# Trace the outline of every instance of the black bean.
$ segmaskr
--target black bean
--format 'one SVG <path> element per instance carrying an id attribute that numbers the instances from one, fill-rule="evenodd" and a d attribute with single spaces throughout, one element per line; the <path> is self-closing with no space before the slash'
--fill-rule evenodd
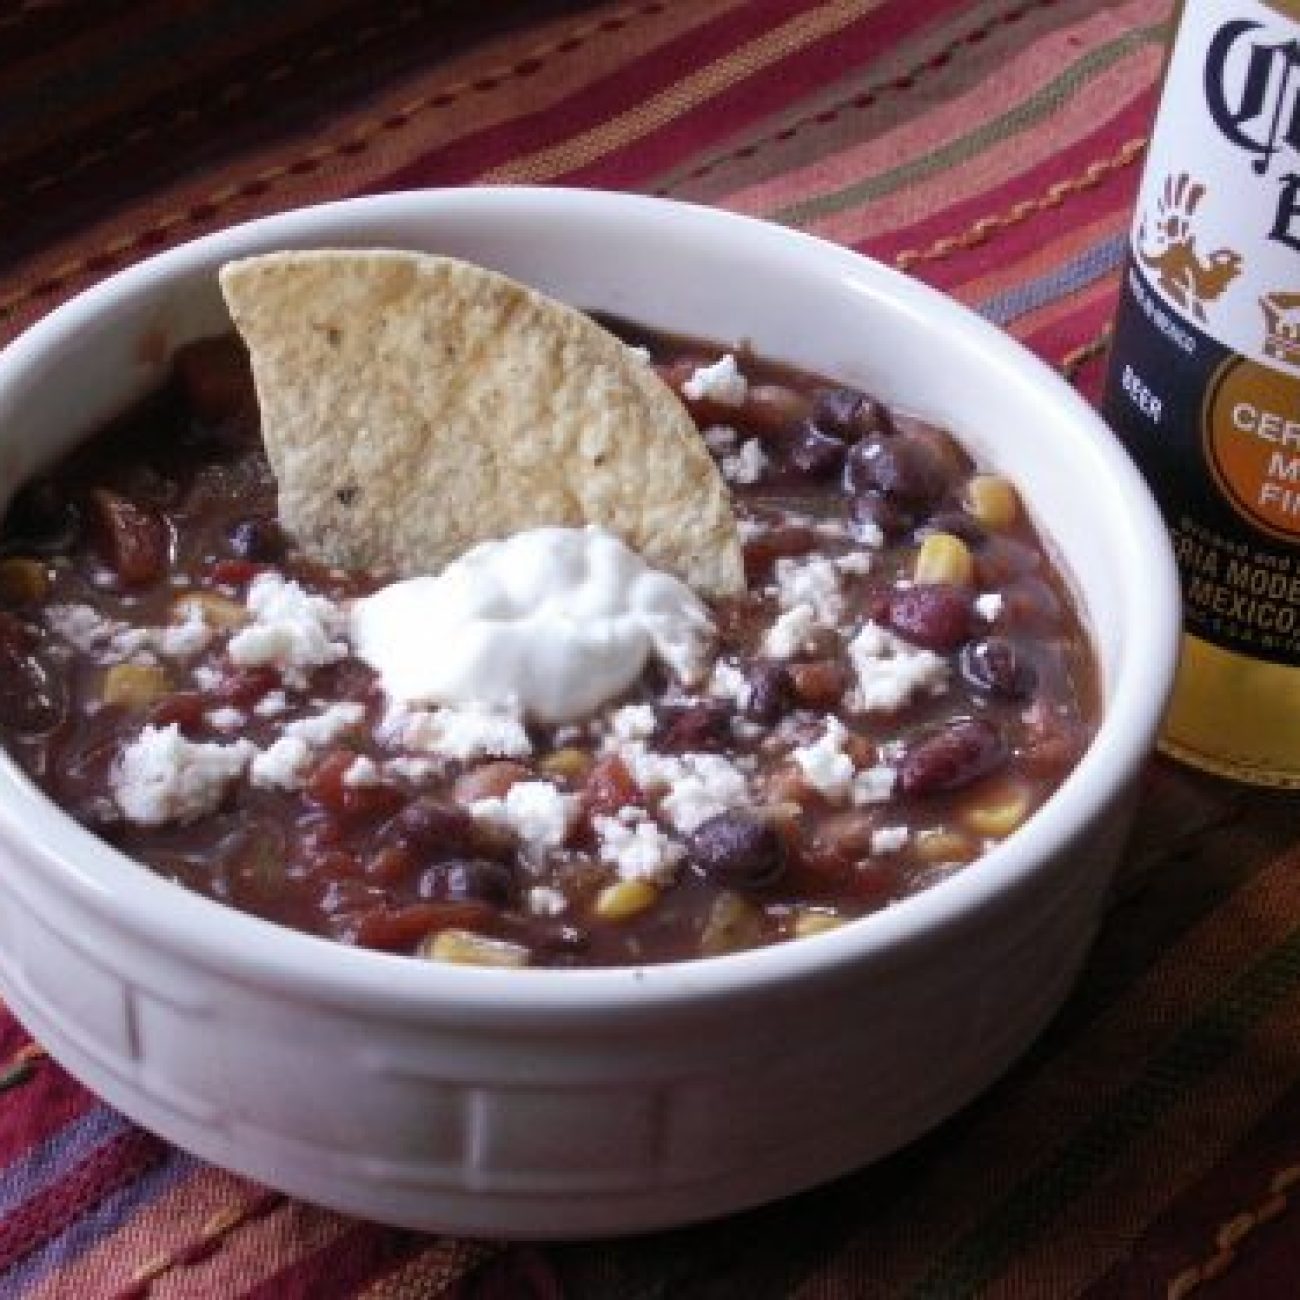
<path id="1" fill-rule="evenodd" d="M 846 446 L 843 441 L 820 430 L 815 423 L 808 421 L 801 428 L 791 443 L 788 454 L 790 463 L 800 474 L 813 479 L 829 479 L 839 474 L 845 462 Z"/>
<path id="2" fill-rule="evenodd" d="M 4 683 L 0 695 L 0 725 L 23 735 L 32 736 L 51 732 L 67 714 L 67 692 L 62 677 L 51 672 L 39 654 L 37 635 L 13 615 L 0 611 L 0 682 Z"/>
<path id="3" fill-rule="evenodd" d="M 758 888 L 772 884 L 783 874 L 786 865 L 784 844 L 772 819 L 753 811 L 737 809 L 721 813 L 705 821 L 688 837 L 687 848 L 689 858 L 700 873 L 714 883 L 736 889 Z"/>
<path id="4" fill-rule="evenodd" d="M 429 796 L 420 796 L 409 803 L 389 822 L 389 831 L 398 841 L 426 859 L 450 858 L 475 846 L 479 838 L 479 830 L 471 813 L 456 804 Z"/>
<path id="5" fill-rule="evenodd" d="M 1013 700 L 1026 699 L 1032 694 L 1037 683 L 1037 672 L 1010 640 L 998 636 L 968 643 L 962 650 L 959 663 L 963 677 L 975 689 L 996 697 Z"/>
<path id="6" fill-rule="evenodd" d="M 756 722 L 767 724 L 775 723 L 794 706 L 795 700 L 792 678 L 786 665 L 772 661 L 760 660 L 752 663 L 746 673 L 749 691 L 744 710 L 747 717 Z"/>
<path id="7" fill-rule="evenodd" d="M 887 409 L 874 399 L 859 390 L 849 387 L 836 387 L 822 390 L 817 394 L 813 418 L 817 425 L 827 433 L 851 442 L 872 434 L 888 436 L 894 432 L 894 426 Z"/>
<path id="8" fill-rule="evenodd" d="M 947 488 L 947 474 L 938 454 L 930 444 L 915 437 L 898 436 L 893 438 L 865 440 L 856 444 L 849 452 L 845 464 L 844 478 L 846 489 L 855 495 L 867 492 L 875 492 L 898 504 L 915 510 L 933 507 Z"/>
<path id="9" fill-rule="evenodd" d="M 83 519 L 81 509 L 55 485 L 47 480 L 40 480 L 21 489 L 15 497 L 4 519 L 0 552 L 54 554 L 70 550 L 80 535 Z"/>
<path id="10" fill-rule="evenodd" d="M 277 521 L 266 517 L 253 517 L 239 522 L 231 530 L 229 540 L 232 551 L 240 558 L 252 561 L 276 562 L 283 558 L 287 547 L 285 535 Z"/>
<path id="11" fill-rule="evenodd" d="M 926 534 L 937 532 L 948 533 L 961 539 L 973 550 L 978 550 L 988 541 L 989 535 L 984 526 L 970 514 L 959 510 L 941 510 L 931 517 L 920 531 Z"/>
<path id="12" fill-rule="evenodd" d="M 972 596 L 966 588 L 950 584 L 934 583 L 897 589 L 889 595 L 887 622 L 894 631 L 912 643 L 940 653 L 950 653 L 967 640 L 970 633 Z"/>
<path id="13" fill-rule="evenodd" d="M 907 532 L 914 526 L 915 515 L 879 492 L 868 490 L 850 497 L 850 514 L 855 523 L 875 525 L 887 539 L 895 539 Z"/>
<path id="14" fill-rule="evenodd" d="M 427 900 L 459 902 L 484 902 L 500 907 L 510 902 L 514 884 L 513 874 L 507 866 L 490 860 L 473 858 L 457 858 L 431 865 L 420 876 L 417 887 L 420 897 Z"/>
<path id="15" fill-rule="evenodd" d="M 1007 749 L 1001 731 L 987 719 L 960 719 L 927 733 L 909 746 L 898 769 L 898 789 L 905 795 L 926 795 L 957 790 L 994 771 L 1006 761 Z"/>

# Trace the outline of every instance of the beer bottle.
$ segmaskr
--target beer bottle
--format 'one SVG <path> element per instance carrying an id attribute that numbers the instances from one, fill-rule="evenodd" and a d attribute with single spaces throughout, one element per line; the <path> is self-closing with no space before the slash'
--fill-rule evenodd
<path id="1" fill-rule="evenodd" d="M 1184 650 L 1160 745 L 1173 756 L 1213 772 L 1261 784 L 1300 787 L 1300 1 L 1188 0 L 1181 8 L 1130 236 L 1102 409 L 1148 479 L 1169 527 L 1184 587 Z"/>

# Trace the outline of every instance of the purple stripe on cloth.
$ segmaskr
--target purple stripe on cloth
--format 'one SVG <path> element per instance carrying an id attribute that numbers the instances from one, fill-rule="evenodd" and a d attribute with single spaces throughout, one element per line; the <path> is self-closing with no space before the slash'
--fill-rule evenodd
<path id="1" fill-rule="evenodd" d="M 1016 319 L 1111 275 L 1122 261 L 1128 245 L 1127 232 L 1094 245 L 1050 272 L 1007 290 L 975 305 L 975 309 L 982 315 L 1000 325 L 1004 326 Z"/>
<path id="2" fill-rule="evenodd" d="M 94 1149 L 127 1130 L 129 1122 L 112 1108 L 102 1104 L 93 1107 L 13 1162 L 0 1173 L 0 1217 L 7 1216 L 22 1203 L 54 1183 Z"/>
<path id="3" fill-rule="evenodd" d="M 71 1221 L 62 1231 L 16 1265 L 0 1275 L 0 1296 L 7 1300 L 17 1300 L 42 1282 L 55 1270 L 68 1264 L 115 1232 L 137 1213 L 180 1182 L 203 1168 L 198 1160 L 179 1151 L 171 1150 L 167 1156 L 137 1179 L 101 1201 L 88 1213 Z M 75 1300 L 93 1300 L 88 1295 Z"/>

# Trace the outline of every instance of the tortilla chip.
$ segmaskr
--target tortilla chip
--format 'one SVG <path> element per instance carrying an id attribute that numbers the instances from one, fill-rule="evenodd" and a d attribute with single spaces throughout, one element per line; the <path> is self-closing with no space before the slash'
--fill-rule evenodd
<path id="1" fill-rule="evenodd" d="M 250 348 L 268 455 L 278 483 L 281 521 L 309 552 L 336 566 L 390 569 L 402 575 L 436 572 L 473 544 L 536 526 L 598 524 L 615 533 L 649 562 L 713 596 L 744 589 L 741 547 L 726 485 L 682 403 L 645 362 L 588 317 L 499 274 L 450 258 L 403 251 L 283 252 L 234 262 L 221 269 L 221 286 L 236 326 Z"/>

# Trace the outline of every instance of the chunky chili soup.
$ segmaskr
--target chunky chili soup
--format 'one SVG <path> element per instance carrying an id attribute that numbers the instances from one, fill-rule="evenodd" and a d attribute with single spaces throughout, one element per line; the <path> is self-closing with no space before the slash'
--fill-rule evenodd
<path id="1" fill-rule="evenodd" d="M 608 322 L 682 397 L 731 487 L 742 534 L 749 593 L 710 603 L 710 655 L 690 680 L 652 662 L 629 691 L 578 721 L 543 725 L 524 715 L 446 706 L 396 709 L 347 637 L 347 610 L 392 575 L 326 569 L 304 557 L 277 524 L 275 484 L 264 456 L 247 356 L 235 338 L 206 339 L 179 352 L 170 382 L 16 497 L 0 534 L 0 731 L 11 755 L 53 799 L 99 836 L 175 883 L 286 926 L 352 944 L 435 960 L 552 967 L 638 964 L 727 953 L 825 930 L 885 907 L 958 871 L 980 871 L 980 856 L 1029 818 L 1076 764 L 1094 732 L 1099 710 L 1095 663 L 1075 609 L 1011 481 L 976 466 L 948 432 L 888 409 L 867 393 L 746 354 Z"/>

